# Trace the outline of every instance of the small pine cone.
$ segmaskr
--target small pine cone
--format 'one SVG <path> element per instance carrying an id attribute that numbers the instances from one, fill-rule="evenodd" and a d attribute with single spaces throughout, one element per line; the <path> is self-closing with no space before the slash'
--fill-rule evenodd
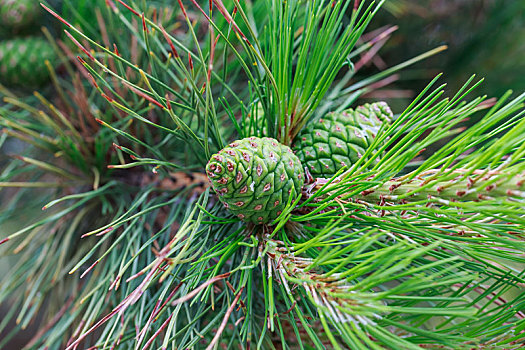
<path id="1" fill-rule="evenodd" d="M 368 104 L 358 107 L 355 111 L 351 109 L 338 113 L 330 113 L 307 127 L 298 135 L 294 148 L 298 157 L 314 177 L 330 178 L 344 166 L 350 166 L 359 160 L 369 147 L 383 123 L 390 123 L 393 115 L 387 104 L 383 102 Z"/>
<path id="2" fill-rule="evenodd" d="M 356 112 L 364 115 L 366 119 L 369 119 L 371 123 L 376 123 L 379 128 L 382 123 L 386 123 L 390 124 L 392 122 L 393 114 L 390 108 L 387 103 L 383 102 L 376 102 L 371 104 L 365 104 L 356 108 Z"/>
<path id="3" fill-rule="evenodd" d="M 41 12 L 41 8 L 38 1 L 34 0 L 0 0 L 0 22 L 2 26 L 16 28 L 20 28 L 32 23 L 38 16 Z"/>
<path id="4" fill-rule="evenodd" d="M 250 137 L 232 143 L 213 156 L 207 165 L 206 170 L 213 188 L 217 193 L 219 198 L 229 210 L 242 220 L 249 223 L 262 224 L 270 223 L 279 216 L 286 205 L 290 196 L 299 194 L 304 183 L 304 175 L 301 163 L 293 153 L 290 148 L 279 143 L 275 139 Z"/>
<path id="5" fill-rule="evenodd" d="M 0 82 L 10 85 L 20 85 L 28 87 L 32 87 L 41 85 L 49 79 L 49 71 L 45 63 L 47 59 L 53 66 L 57 60 L 57 55 L 52 45 L 44 38 L 22 38 L 0 42 Z"/>

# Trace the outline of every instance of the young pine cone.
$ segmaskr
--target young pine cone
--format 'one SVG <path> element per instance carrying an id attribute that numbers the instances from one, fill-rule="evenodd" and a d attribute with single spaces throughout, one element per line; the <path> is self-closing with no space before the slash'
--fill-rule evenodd
<path id="1" fill-rule="evenodd" d="M 304 172 L 300 161 L 290 148 L 271 138 L 264 138 L 250 137 L 232 143 L 213 156 L 207 165 L 206 170 L 213 188 L 217 193 L 219 198 L 230 211 L 243 221 L 256 224 L 269 224 L 279 216 L 290 198 L 299 194 L 304 183 Z"/>
<path id="2" fill-rule="evenodd" d="M 49 78 L 49 71 L 45 63 L 48 60 L 53 66 L 57 60 L 57 55 L 52 45 L 46 39 L 34 37 L 35 38 L 21 38 L 0 42 L 0 82 L 9 85 L 19 85 L 29 87 L 37 87 L 46 82 Z"/>
<path id="3" fill-rule="evenodd" d="M 297 137 L 294 149 L 302 164 L 307 167 L 313 177 L 330 178 L 344 166 L 350 166 L 359 160 L 372 143 L 383 123 L 391 123 L 393 114 L 387 104 L 383 102 L 379 102 L 358 107 L 355 111 L 351 109 L 338 113 L 330 113 L 304 129 Z"/>
<path id="4" fill-rule="evenodd" d="M 42 11 L 39 1 L 33 0 L 0 0 L 0 20 L 1 26 L 3 26 L 17 29 L 26 26 L 34 21 Z"/>

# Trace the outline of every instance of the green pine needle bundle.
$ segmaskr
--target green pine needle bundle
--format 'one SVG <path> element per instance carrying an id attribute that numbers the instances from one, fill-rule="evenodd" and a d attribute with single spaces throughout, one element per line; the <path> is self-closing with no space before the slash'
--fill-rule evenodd
<path id="1" fill-rule="evenodd" d="M 0 222 L 17 219 L 28 223 L 2 238 L 1 253 L 15 264 L 0 279 L 0 303 L 11 303 L 9 313 L 0 323 L 1 333 L 13 319 L 16 324 L 0 342 L 0 349 L 26 327 L 37 328 L 26 349 L 132 348 L 137 349 L 520 349 L 525 341 L 524 241 L 525 219 L 525 93 L 512 98 L 510 91 L 495 102 L 471 96 L 478 85 L 473 76 L 455 95 L 447 97 L 436 76 L 405 110 L 392 112 L 383 101 L 356 107 L 356 100 L 401 69 L 442 50 L 442 47 L 366 78 L 357 79 L 357 60 L 390 35 L 389 29 L 368 41 L 360 39 L 382 4 L 368 1 L 263 1 L 156 2 L 148 7 L 141 1 L 97 1 L 90 21 L 88 7 L 68 7 L 70 19 L 48 9 L 65 26 L 64 40 L 49 38 L 61 60 L 59 69 L 49 66 L 52 92 L 22 98 L 2 87 L 0 148 L 17 138 L 29 146 L 7 162 L 0 176 L 2 201 Z M 464 121 L 475 116 L 481 121 L 466 129 Z M 30 206 L 43 206 L 43 213 L 29 215 Z"/>

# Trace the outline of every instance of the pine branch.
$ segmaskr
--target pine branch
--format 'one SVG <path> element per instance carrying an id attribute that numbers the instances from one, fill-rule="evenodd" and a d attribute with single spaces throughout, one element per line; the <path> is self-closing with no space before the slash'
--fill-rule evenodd
<path id="1" fill-rule="evenodd" d="M 301 190 L 278 199 L 285 206 L 275 221 L 260 225 L 244 223 L 225 209 L 211 187 L 187 180 L 182 174 L 196 174 L 200 183 L 211 154 L 236 138 L 272 136 L 289 145 L 304 126 L 331 111 L 344 111 L 362 94 L 396 79 L 392 74 L 445 48 L 441 47 L 356 82 L 356 71 L 378 51 L 393 29 L 372 33 L 366 41 L 359 40 L 382 3 L 338 1 L 241 2 L 237 0 L 164 6 L 133 1 L 98 1 L 91 14 L 87 3 L 65 1 L 69 15 L 49 10 L 66 28 L 66 43 L 50 38 L 64 68 L 50 72 L 50 91 L 25 98 L 0 87 L 6 103 L 0 107 L 0 122 L 6 131 L 0 136 L 0 148 L 12 136 L 30 144 L 21 155 L 8 160 L 0 175 L 0 190 L 10 187 L 0 222 L 33 204 L 45 207 L 42 216 L 21 217 L 28 223 L 0 241 L 3 255 L 11 255 L 18 261 L 0 281 L 0 303 L 10 303 L 12 310 L 0 324 L 0 331 L 13 319 L 19 322 L 12 335 L 31 324 L 41 312 L 48 315 L 27 348 L 92 346 L 96 347 L 173 348 L 227 347 L 288 348 L 418 349 L 423 348 L 513 348 L 523 341 L 525 323 L 523 256 L 525 153 L 524 94 L 509 102 L 506 94 L 488 110 L 484 96 L 466 101 L 472 79 L 452 98 L 442 98 L 444 88 L 431 89 L 437 78 L 392 122 L 379 118 L 357 160 L 327 179 L 313 178 Z M 466 129 L 464 120 L 485 113 L 480 122 Z M 267 169 L 246 167 L 246 178 Z M 302 174 L 299 167 L 288 176 L 294 180 Z M 260 197 L 272 187 L 260 186 Z"/>

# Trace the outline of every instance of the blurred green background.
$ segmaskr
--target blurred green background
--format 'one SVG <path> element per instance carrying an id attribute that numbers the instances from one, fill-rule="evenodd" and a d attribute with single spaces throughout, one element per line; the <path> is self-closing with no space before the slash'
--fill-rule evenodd
<path id="1" fill-rule="evenodd" d="M 443 80 L 447 82 L 452 91 L 456 90 L 473 74 L 485 78 L 485 82 L 477 91 L 476 95 L 486 94 L 490 97 L 498 97 L 509 89 L 514 90 L 515 94 L 525 90 L 525 1 L 519 0 L 391 0 L 386 2 L 384 11 L 372 22 L 376 28 L 394 23 L 399 27 L 380 54 L 381 58 L 389 65 L 399 62 L 441 45 L 448 45 L 447 50 L 416 65 L 416 68 L 402 74 L 400 81 L 396 84 L 396 88 L 412 90 L 416 92 L 422 89 L 429 80 L 439 72 L 444 72 Z"/>

